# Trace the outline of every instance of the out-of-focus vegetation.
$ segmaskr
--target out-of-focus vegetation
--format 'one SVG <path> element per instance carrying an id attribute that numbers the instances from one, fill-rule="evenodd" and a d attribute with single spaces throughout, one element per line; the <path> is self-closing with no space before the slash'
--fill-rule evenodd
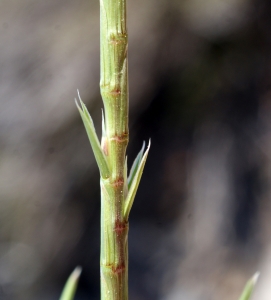
<path id="1" fill-rule="evenodd" d="M 141 141 L 151 137 L 153 147 L 130 219 L 130 299 L 196 300 L 201 299 L 237 299 L 247 279 L 257 270 L 261 270 L 261 279 L 255 293 L 255 299 L 270 300 L 271 246 L 270 220 L 271 148 L 270 35 L 271 29 L 271 3 L 267 0 L 210 0 L 206 1 L 194 0 L 171 1 L 161 0 L 138 1 L 128 2 L 131 137 L 128 152 L 128 165 L 141 147 Z M 84 268 L 76 300 L 99 299 L 99 223 L 100 205 L 98 171 L 73 100 L 78 87 L 97 125 L 101 117 L 101 102 L 99 92 L 99 1 L 80 0 L 76 1 L 66 0 L 1 0 L 0 5 L 0 99 L 1 103 L 0 118 L 0 299 L 16 300 L 23 299 L 58 299 L 65 280 L 77 264 Z"/>

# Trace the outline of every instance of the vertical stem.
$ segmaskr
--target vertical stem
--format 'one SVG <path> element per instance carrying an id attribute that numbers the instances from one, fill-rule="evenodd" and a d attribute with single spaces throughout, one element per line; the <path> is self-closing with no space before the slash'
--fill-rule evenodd
<path id="1" fill-rule="evenodd" d="M 125 165 L 126 148 L 128 143 L 128 88 L 127 65 L 127 40 L 126 17 L 126 0 L 100 0 L 101 34 L 101 78 L 100 82 L 101 92 L 105 109 L 105 129 L 103 134 L 102 147 L 103 151 L 107 158 L 110 170 L 110 174 L 109 178 L 101 178 L 101 255 L 100 259 L 101 267 L 101 300 L 128 300 L 128 261 L 127 257 L 128 253 L 127 244 L 128 224 L 124 217 L 124 201 L 127 194 L 127 177 Z"/>

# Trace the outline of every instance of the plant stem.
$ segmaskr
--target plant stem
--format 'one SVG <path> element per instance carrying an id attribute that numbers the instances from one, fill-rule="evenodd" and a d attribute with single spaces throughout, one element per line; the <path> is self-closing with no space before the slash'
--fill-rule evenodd
<path id="1" fill-rule="evenodd" d="M 146 152 L 144 143 L 132 166 L 129 176 L 127 178 L 127 163 L 126 150 L 129 138 L 128 129 L 128 86 L 126 8 L 126 0 L 100 0 L 101 16 L 101 78 L 100 85 L 105 111 L 102 124 L 102 140 L 100 145 L 92 119 L 78 92 L 80 104 L 75 101 L 81 116 L 100 171 L 101 181 L 101 246 L 100 267 L 101 279 L 101 300 L 128 300 L 128 248 L 127 244 L 128 226 L 128 220 L 130 212 L 141 178 L 150 147 L 150 141 Z"/>
<path id="2" fill-rule="evenodd" d="M 126 0 L 100 0 L 101 28 L 101 82 L 100 80 L 101 93 L 105 109 L 105 122 L 103 126 L 102 149 L 107 159 L 110 171 L 109 177 L 101 178 L 101 255 L 100 259 L 101 267 L 101 300 L 128 300 L 128 251 L 127 244 L 128 222 L 124 216 L 124 204 L 128 190 L 127 183 L 126 150 L 128 142 L 128 88 L 127 65 L 127 40 L 126 17 Z"/>

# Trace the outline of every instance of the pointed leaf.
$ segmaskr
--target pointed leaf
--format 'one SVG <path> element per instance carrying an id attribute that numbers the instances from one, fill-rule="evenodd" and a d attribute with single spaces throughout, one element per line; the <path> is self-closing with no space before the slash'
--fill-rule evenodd
<path id="1" fill-rule="evenodd" d="M 141 161 L 145 148 L 145 142 L 144 140 L 143 145 L 135 160 L 134 161 L 129 174 L 128 181 L 128 189 L 129 191 L 132 182 L 137 171 L 139 165 Z"/>
<path id="2" fill-rule="evenodd" d="M 82 119 L 89 139 L 96 160 L 102 177 L 104 178 L 108 178 L 110 176 L 110 172 L 106 157 L 105 156 L 103 152 L 99 141 L 95 130 L 94 124 L 90 115 L 85 105 L 82 101 L 78 92 L 79 99 L 81 106 L 81 108 L 75 99 L 76 104 Z"/>
<path id="3" fill-rule="evenodd" d="M 140 162 L 136 172 L 131 183 L 130 188 L 128 192 L 127 198 L 126 198 L 124 206 L 124 217 L 127 221 L 128 220 L 129 214 L 134 201 L 135 196 L 141 179 L 144 168 L 146 162 L 150 147 L 150 140 L 147 149 L 144 154 Z"/>
<path id="4" fill-rule="evenodd" d="M 253 292 L 255 286 L 258 280 L 260 273 L 258 272 L 256 273 L 255 273 L 253 277 L 248 281 L 239 300 L 247 300 L 251 299 L 251 296 Z"/>
<path id="5" fill-rule="evenodd" d="M 59 300 L 73 300 L 76 291 L 79 278 L 82 270 L 81 267 L 76 267 L 76 268 L 72 273 L 68 279 L 65 285 Z"/>

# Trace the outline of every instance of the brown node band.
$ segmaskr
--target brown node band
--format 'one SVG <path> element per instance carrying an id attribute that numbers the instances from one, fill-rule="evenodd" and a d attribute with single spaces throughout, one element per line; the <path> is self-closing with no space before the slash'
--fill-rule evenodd
<path id="1" fill-rule="evenodd" d="M 117 178 L 117 179 L 112 182 L 111 181 L 112 186 L 117 187 L 123 186 L 124 182 L 124 179 L 122 178 Z"/>
<path id="2" fill-rule="evenodd" d="M 112 264 L 107 264 L 104 266 L 112 270 L 113 273 L 116 274 L 123 273 L 125 270 L 125 266 L 126 265 L 122 264 L 115 266 Z"/>
<path id="3" fill-rule="evenodd" d="M 125 231 L 128 227 L 128 223 L 126 222 L 122 222 L 118 220 L 116 220 L 115 224 L 114 231 L 118 233 Z"/>
<path id="4" fill-rule="evenodd" d="M 114 97 L 118 97 L 121 93 L 120 89 L 115 89 L 111 91 L 110 90 L 109 94 Z"/>
<path id="5" fill-rule="evenodd" d="M 123 263 L 122 265 L 119 265 L 115 267 L 113 265 L 112 270 L 115 274 L 123 273 L 125 271 L 125 267 Z"/>
<path id="6" fill-rule="evenodd" d="M 114 35 L 116 34 L 111 34 L 110 38 L 109 43 L 113 45 L 126 44 L 127 42 L 127 34 L 120 34 Z"/>
<path id="7" fill-rule="evenodd" d="M 128 140 L 128 134 L 126 133 L 124 133 L 121 135 L 112 136 L 110 139 L 110 141 L 116 141 L 118 143 L 127 142 Z"/>

